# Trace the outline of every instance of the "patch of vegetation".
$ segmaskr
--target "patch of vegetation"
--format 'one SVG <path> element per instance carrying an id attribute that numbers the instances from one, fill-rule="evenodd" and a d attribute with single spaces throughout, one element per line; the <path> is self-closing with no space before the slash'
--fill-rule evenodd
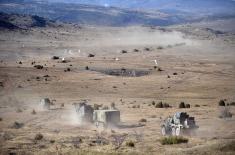
<path id="1" fill-rule="evenodd" d="M 225 106 L 225 101 L 224 100 L 220 100 L 218 104 L 220 106 Z"/>
<path id="2" fill-rule="evenodd" d="M 200 107 L 200 105 L 196 104 L 195 107 Z"/>
<path id="3" fill-rule="evenodd" d="M 158 108 L 163 108 L 163 104 L 162 101 L 161 101 L 157 103 L 155 107 Z"/>
<path id="4" fill-rule="evenodd" d="M 3 120 L 0 116 L 0 121 L 2 121 Z"/>
<path id="5" fill-rule="evenodd" d="M 130 140 L 131 141 L 127 141 L 126 144 L 126 146 L 131 147 L 135 147 L 135 143 L 134 142 Z"/>
<path id="6" fill-rule="evenodd" d="M 43 139 L 43 135 L 41 133 L 37 133 L 39 134 L 36 134 L 34 139 L 37 140 L 42 140 Z"/>
<path id="7" fill-rule="evenodd" d="M 140 122 L 148 122 L 146 121 L 148 120 L 143 118 L 138 121 Z"/>
<path id="8" fill-rule="evenodd" d="M 182 102 L 179 104 L 179 108 L 185 108 L 185 104 L 186 103 Z"/>
<path id="9" fill-rule="evenodd" d="M 181 136 L 170 136 L 168 137 L 164 137 L 160 139 L 160 143 L 163 145 L 168 145 L 177 144 L 184 143 L 188 143 L 188 139 Z"/>
<path id="10" fill-rule="evenodd" d="M 228 105 L 232 106 L 235 106 L 235 102 L 232 102 Z"/>
<path id="11" fill-rule="evenodd" d="M 185 104 L 185 108 L 190 108 L 190 104 Z"/>

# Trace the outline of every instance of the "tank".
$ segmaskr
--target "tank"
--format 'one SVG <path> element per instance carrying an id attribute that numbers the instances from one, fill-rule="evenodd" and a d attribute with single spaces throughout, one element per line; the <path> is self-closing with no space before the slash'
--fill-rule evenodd
<path id="1" fill-rule="evenodd" d="M 118 110 L 112 109 L 108 109 L 110 110 L 95 110 L 93 114 L 93 120 L 96 126 L 101 126 L 106 128 L 110 126 L 115 126 L 119 124 L 120 120 L 120 111 Z"/>
<path id="2" fill-rule="evenodd" d="M 164 120 L 161 126 L 161 132 L 163 136 L 168 135 L 178 136 L 183 134 L 187 134 L 192 135 L 194 132 L 198 127 L 196 124 L 195 119 L 194 117 L 190 117 L 186 112 L 178 112 L 171 116 L 170 116 Z"/>

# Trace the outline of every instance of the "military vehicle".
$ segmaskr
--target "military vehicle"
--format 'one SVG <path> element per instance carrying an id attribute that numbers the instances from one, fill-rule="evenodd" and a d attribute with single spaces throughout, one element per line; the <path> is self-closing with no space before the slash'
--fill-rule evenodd
<path id="1" fill-rule="evenodd" d="M 182 134 L 190 134 L 190 135 L 195 131 L 193 130 L 199 127 L 196 125 L 194 117 L 190 117 L 186 112 L 177 112 L 177 114 L 176 112 L 172 118 L 171 116 L 164 120 L 163 124 L 161 126 L 161 132 L 163 136 L 168 135 L 178 136 Z"/>
<path id="2" fill-rule="evenodd" d="M 49 98 L 43 98 L 42 100 L 41 98 L 40 105 L 42 108 L 42 109 L 47 110 L 49 110 L 51 105 L 53 105 Z"/>
<path id="3" fill-rule="evenodd" d="M 120 121 L 120 111 L 118 110 L 113 109 L 109 109 L 107 110 L 95 110 L 93 114 L 93 120 L 96 126 L 99 127 L 101 126 L 102 127 L 106 128 L 112 126 L 117 126 Z"/>
<path id="4" fill-rule="evenodd" d="M 88 105 L 86 101 L 80 103 L 76 103 L 72 104 L 76 107 L 75 108 L 78 118 L 79 124 L 81 124 L 92 123 L 93 121 L 93 111 L 94 111 L 92 107 L 93 106 Z"/>

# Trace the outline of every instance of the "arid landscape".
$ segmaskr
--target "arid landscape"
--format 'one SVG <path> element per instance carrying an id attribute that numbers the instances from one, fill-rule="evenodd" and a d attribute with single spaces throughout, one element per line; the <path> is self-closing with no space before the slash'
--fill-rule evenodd
<path id="1" fill-rule="evenodd" d="M 171 25 L 162 27 L 134 25 L 130 26 L 98 26 L 48 21 L 50 20 L 27 16 L 1 14 L 1 24 L 4 18 L 4 23 L 0 28 L 0 154 L 41 154 L 174 154 L 235 154 L 235 109 L 234 105 L 235 99 L 235 40 L 234 19 L 227 19 L 212 21 L 205 21 L 194 23 Z M 182 135 L 188 139 L 187 143 L 171 145 L 161 145 L 161 125 L 164 119 L 180 111 L 186 112 L 195 118 L 196 123 L 199 127 L 193 135 Z M 90 106 L 98 105 L 105 107 L 114 104 L 120 112 L 121 122 L 118 126 L 106 128 L 98 128 L 93 124 L 79 125 L 74 104 L 85 100 Z M 42 109 L 39 102 L 44 98 L 49 98 L 53 104 L 49 110 Z M 166 108 L 157 108 L 159 102 L 166 103 L 170 106 Z M 190 108 L 178 108 L 181 102 L 190 104 Z M 233 117 L 223 117 L 224 109 Z M 219 106 L 220 99 L 224 101 L 226 106 Z M 43 26 L 39 24 L 42 20 L 46 20 Z M 227 23 L 224 27 L 221 23 Z M 132 142 L 134 146 L 127 143 Z M 7 22 L 11 21 L 12 25 Z"/>

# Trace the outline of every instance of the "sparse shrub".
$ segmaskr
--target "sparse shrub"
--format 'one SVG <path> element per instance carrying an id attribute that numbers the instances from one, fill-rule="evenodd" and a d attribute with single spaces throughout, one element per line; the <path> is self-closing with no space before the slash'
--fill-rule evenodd
<path id="1" fill-rule="evenodd" d="M 220 106 L 225 106 L 225 101 L 224 100 L 220 100 L 218 104 Z"/>
<path id="2" fill-rule="evenodd" d="M 3 120 L 0 116 L 0 121 L 2 121 Z"/>
<path id="3" fill-rule="evenodd" d="M 57 56 L 53 56 L 52 59 L 55 60 L 59 59 L 59 57 Z"/>
<path id="4" fill-rule="evenodd" d="M 137 106 L 135 105 L 133 105 L 132 108 L 137 108 Z"/>
<path id="5" fill-rule="evenodd" d="M 185 104 L 185 108 L 190 108 L 190 104 Z"/>
<path id="6" fill-rule="evenodd" d="M 143 118 L 138 121 L 140 122 L 148 122 L 146 121 L 148 120 Z"/>
<path id="7" fill-rule="evenodd" d="M 95 55 L 93 54 L 89 54 L 88 57 L 95 57 Z"/>
<path id="8" fill-rule="evenodd" d="M 195 107 L 200 107 L 200 105 L 196 104 Z"/>
<path id="9" fill-rule="evenodd" d="M 152 105 L 154 106 L 156 104 L 155 101 L 152 101 Z"/>
<path id="10" fill-rule="evenodd" d="M 31 114 L 35 115 L 36 113 L 37 112 L 33 109 L 31 113 Z"/>
<path id="11" fill-rule="evenodd" d="M 173 75 L 178 75 L 178 73 L 174 72 Z"/>
<path id="12" fill-rule="evenodd" d="M 130 140 L 131 141 L 127 141 L 126 144 L 126 146 L 131 147 L 135 147 L 135 143 L 134 142 Z"/>
<path id="13" fill-rule="evenodd" d="M 51 144 L 55 143 L 55 140 L 50 140 L 50 143 L 53 143 Z"/>
<path id="14" fill-rule="evenodd" d="M 137 105 L 136 108 L 140 108 L 140 105 Z"/>
<path id="15" fill-rule="evenodd" d="M 164 103 L 163 106 L 165 108 L 169 108 L 171 106 L 167 103 Z"/>
<path id="16" fill-rule="evenodd" d="M 159 70 L 160 72 L 164 70 L 159 67 L 158 68 L 158 72 Z"/>
<path id="17" fill-rule="evenodd" d="M 162 101 L 161 101 L 157 103 L 155 107 L 158 108 L 163 108 L 163 104 Z"/>
<path id="18" fill-rule="evenodd" d="M 61 106 L 59 107 L 63 108 L 64 107 L 64 103 L 61 103 Z"/>
<path id="19" fill-rule="evenodd" d="M 181 136 L 170 136 L 168 137 L 164 137 L 160 139 L 160 143 L 163 145 L 170 145 L 174 144 L 187 143 L 188 141 L 188 139 Z"/>
<path id="20" fill-rule="evenodd" d="M 228 105 L 232 106 L 235 106 L 235 102 L 232 102 Z"/>
<path id="21" fill-rule="evenodd" d="M 219 119 L 220 118 L 231 118 L 232 117 L 232 113 L 230 111 L 228 106 L 223 107 L 220 111 Z"/>
<path id="22" fill-rule="evenodd" d="M 182 102 L 179 104 L 179 108 L 185 108 L 185 104 L 186 103 Z"/>
<path id="23" fill-rule="evenodd" d="M 34 139 L 37 140 L 42 140 L 43 139 L 43 135 L 41 133 L 37 133 L 39 134 L 36 134 Z"/>

